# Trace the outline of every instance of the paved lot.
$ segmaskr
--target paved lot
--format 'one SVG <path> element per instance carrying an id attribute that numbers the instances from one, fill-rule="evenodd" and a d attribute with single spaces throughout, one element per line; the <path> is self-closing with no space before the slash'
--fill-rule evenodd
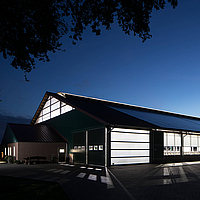
<path id="1" fill-rule="evenodd" d="M 123 199 L 142 200 L 163 199 L 165 200 L 174 199 L 184 200 L 189 199 L 200 199 L 200 162 L 192 162 L 188 163 L 165 164 L 164 165 L 148 164 L 124 166 L 113 166 L 108 169 L 103 167 L 87 166 L 82 165 L 54 164 L 23 165 L 7 164 L 0 164 L 0 175 L 27 178 L 39 180 L 59 182 L 65 191 L 70 195 L 72 199 L 105 199 L 116 199 L 114 200 Z"/>

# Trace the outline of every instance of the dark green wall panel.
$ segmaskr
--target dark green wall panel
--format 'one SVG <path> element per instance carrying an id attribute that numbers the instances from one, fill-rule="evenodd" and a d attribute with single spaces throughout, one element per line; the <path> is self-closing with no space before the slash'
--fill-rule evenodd
<path id="1" fill-rule="evenodd" d="M 88 131 L 88 145 L 94 147 L 96 144 L 99 148 L 99 145 L 103 145 L 103 150 L 93 150 L 91 151 L 89 150 L 88 162 L 89 164 L 104 165 L 105 161 L 104 153 L 105 147 L 104 148 L 105 142 L 105 129 L 104 128 L 100 129 L 92 130 Z"/>
<path id="2" fill-rule="evenodd" d="M 7 125 L 4 135 L 2 142 L 2 146 L 4 144 L 5 145 L 9 143 L 13 143 L 18 142 L 11 129 L 9 126 L 10 125 Z"/>
<path id="3" fill-rule="evenodd" d="M 51 126 L 68 140 L 69 151 L 71 149 L 73 149 L 73 132 L 83 131 L 86 130 L 94 128 L 103 127 L 105 126 L 101 123 L 86 115 L 82 113 L 77 110 L 73 110 L 71 111 L 59 116 L 44 122 L 43 123 L 43 124 L 47 124 Z"/>

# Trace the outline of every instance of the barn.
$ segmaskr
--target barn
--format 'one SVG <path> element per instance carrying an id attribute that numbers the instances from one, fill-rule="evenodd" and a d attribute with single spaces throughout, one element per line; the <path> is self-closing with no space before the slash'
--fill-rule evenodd
<path id="1" fill-rule="evenodd" d="M 200 118 L 176 113 L 142 107 L 133 105 L 93 98 L 61 92 L 56 93 L 46 92 L 31 122 L 30 126 L 46 126 L 50 127 L 68 141 L 65 151 L 66 160 L 70 160 L 76 163 L 107 166 L 116 165 L 150 163 L 158 163 L 183 161 L 200 160 Z M 42 131 L 40 134 L 43 135 Z"/>

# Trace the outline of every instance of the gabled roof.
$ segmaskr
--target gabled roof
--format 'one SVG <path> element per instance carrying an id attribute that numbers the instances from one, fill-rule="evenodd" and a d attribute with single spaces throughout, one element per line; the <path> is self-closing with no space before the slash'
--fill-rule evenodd
<path id="1" fill-rule="evenodd" d="M 200 118 L 181 114 L 164 111 L 142 107 L 126 104 L 104 100 L 88 97 L 59 92 L 57 93 L 46 92 L 46 93 L 31 123 L 34 124 L 48 97 L 48 96 L 52 96 L 63 102 L 67 103 L 69 105 L 102 123 L 106 125 L 110 124 L 114 126 L 123 126 L 140 127 L 158 129 L 170 129 L 184 131 L 200 132 Z"/>
<path id="2" fill-rule="evenodd" d="M 13 133 L 16 138 L 17 142 L 38 142 L 53 143 L 62 142 L 66 143 L 68 141 L 62 136 L 55 130 L 49 126 L 47 125 L 39 125 L 41 124 L 35 125 L 16 124 L 13 124 L 9 123 L 8 125 L 11 129 Z"/>

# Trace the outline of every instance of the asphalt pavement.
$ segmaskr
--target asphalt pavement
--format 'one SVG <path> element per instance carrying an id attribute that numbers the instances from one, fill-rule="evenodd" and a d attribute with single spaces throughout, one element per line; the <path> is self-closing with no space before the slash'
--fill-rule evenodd
<path id="1" fill-rule="evenodd" d="M 92 166 L 76 164 L 38 164 L 34 165 L 12 164 L 0 164 L 0 175 L 24 178 L 47 181 L 59 182 L 61 186 L 72 199 L 79 200 L 84 199 L 91 200 L 89 199 L 118 200 L 126 199 L 139 200 L 168 200 L 172 199 L 183 200 L 191 200 L 200 199 L 200 162 L 186 162 L 182 163 L 154 164 L 127 165 L 121 166 L 112 166 L 108 168 L 100 166 Z"/>

